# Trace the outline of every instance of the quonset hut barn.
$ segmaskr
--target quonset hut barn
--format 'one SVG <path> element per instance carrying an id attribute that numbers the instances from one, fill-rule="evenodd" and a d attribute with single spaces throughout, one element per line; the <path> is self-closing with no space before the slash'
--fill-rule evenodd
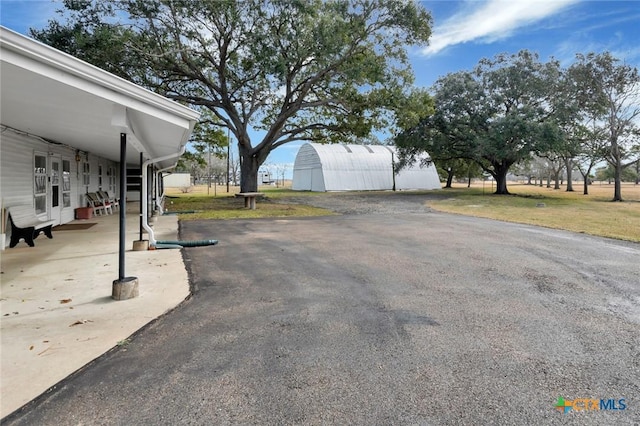
<path id="1" fill-rule="evenodd" d="M 397 159 L 394 146 L 368 145 L 352 145 L 305 143 L 299 150 L 294 163 L 292 189 L 318 192 L 331 191 L 374 190 L 428 190 L 441 188 L 440 180 L 434 165 L 422 167 L 418 164 L 403 169 L 394 176 L 394 163 Z"/>

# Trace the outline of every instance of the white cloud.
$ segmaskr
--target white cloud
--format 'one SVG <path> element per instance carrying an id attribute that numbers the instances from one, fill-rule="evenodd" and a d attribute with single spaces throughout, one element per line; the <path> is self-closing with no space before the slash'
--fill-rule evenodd
<path id="1" fill-rule="evenodd" d="M 608 51 L 616 58 L 620 59 L 622 62 L 635 67 L 640 67 L 640 45 L 620 31 L 615 31 L 607 38 L 596 39 L 589 37 L 585 37 L 579 34 L 570 37 L 557 45 L 555 52 L 553 56 L 560 61 L 562 66 L 570 66 L 576 59 L 576 53 L 588 54 L 592 52 L 597 53 Z"/>
<path id="2" fill-rule="evenodd" d="M 517 29 L 553 15 L 572 4 L 576 3 L 580 0 L 489 0 L 485 2 L 471 3 L 474 7 L 455 14 L 446 20 L 440 25 L 435 26 L 431 40 L 430 45 L 422 50 L 423 55 L 433 55 L 450 46 L 475 40 L 480 40 L 484 42 L 491 42 L 508 37 Z"/>

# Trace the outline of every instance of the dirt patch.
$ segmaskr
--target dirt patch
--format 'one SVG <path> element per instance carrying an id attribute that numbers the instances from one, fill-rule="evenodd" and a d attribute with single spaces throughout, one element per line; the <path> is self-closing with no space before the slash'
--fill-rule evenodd
<path id="1" fill-rule="evenodd" d="M 428 205 L 428 201 L 441 199 L 450 195 L 439 192 L 374 192 L 358 193 L 343 192 L 339 193 L 326 193 L 315 195 L 294 196 L 278 198 L 278 202 L 303 204 L 326 209 L 342 214 L 386 214 L 413 213 L 423 213 L 433 211 Z"/>

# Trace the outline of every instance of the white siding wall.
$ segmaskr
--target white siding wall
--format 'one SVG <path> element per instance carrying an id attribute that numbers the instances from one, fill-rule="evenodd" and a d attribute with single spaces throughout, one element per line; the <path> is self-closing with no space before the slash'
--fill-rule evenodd
<path id="1" fill-rule="evenodd" d="M 74 219 L 74 209 L 86 205 L 84 194 L 102 189 L 109 190 L 107 171 L 110 166 L 116 173 L 116 193 L 119 187 L 117 178 L 118 165 L 110 160 L 82 153 L 80 162 L 75 161 L 76 152 L 72 148 L 56 144 L 48 143 L 38 138 L 19 133 L 4 127 L 0 139 L 0 197 L 3 207 L 20 204 L 34 205 L 34 155 L 38 153 L 48 157 L 56 157 L 70 162 L 70 187 L 71 207 L 62 207 L 60 223 L 66 223 Z M 90 166 L 90 186 L 83 185 L 83 179 L 82 166 L 83 162 L 88 162 Z M 103 169 L 103 185 L 99 186 L 99 164 Z M 62 197 L 60 201 L 62 206 Z"/>
<path id="2" fill-rule="evenodd" d="M 95 192 L 99 190 L 108 191 L 113 196 L 119 196 L 119 186 L 118 182 L 119 172 L 119 165 L 112 161 L 90 154 L 81 153 L 79 163 L 73 161 L 72 168 L 72 204 L 74 207 L 83 207 L 87 205 L 85 194 L 89 192 Z M 109 183 L 109 177 L 107 173 L 110 167 L 115 173 L 115 189 L 110 188 Z M 84 185 L 84 163 L 89 163 L 89 185 Z M 102 174 L 99 173 L 102 168 Z"/>
<path id="3" fill-rule="evenodd" d="M 4 130 L 0 137 L 0 153 L 1 157 L 0 162 L 0 191 L 3 207 L 11 205 L 26 204 L 33 205 L 34 201 L 33 196 L 33 171 L 34 151 L 38 150 L 42 150 L 42 147 L 23 136 L 18 135 L 9 130 Z"/>

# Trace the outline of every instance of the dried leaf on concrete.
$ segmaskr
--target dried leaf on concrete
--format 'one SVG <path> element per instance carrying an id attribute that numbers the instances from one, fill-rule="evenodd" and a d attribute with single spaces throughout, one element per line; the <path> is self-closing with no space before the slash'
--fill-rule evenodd
<path id="1" fill-rule="evenodd" d="M 68 326 L 70 327 L 78 325 L 81 325 L 90 322 L 94 322 L 90 320 L 78 320 Z"/>

